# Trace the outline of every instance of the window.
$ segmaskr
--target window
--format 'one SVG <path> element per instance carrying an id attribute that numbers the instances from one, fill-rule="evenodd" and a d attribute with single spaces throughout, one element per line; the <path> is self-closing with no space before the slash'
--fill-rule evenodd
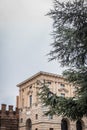
<path id="1" fill-rule="evenodd" d="M 36 84 L 38 85 L 42 82 L 40 80 L 37 80 Z"/>
<path id="2" fill-rule="evenodd" d="M 26 122 L 26 130 L 32 130 L 32 124 L 31 119 L 28 119 Z"/>
<path id="3" fill-rule="evenodd" d="M 49 82 L 48 80 L 48 84 L 51 84 L 50 80 Z"/>
<path id="4" fill-rule="evenodd" d="M 48 117 L 49 119 L 53 119 L 53 115 L 50 115 L 49 113 Z"/>
<path id="5" fill-rule="evenodd" d="M 34 129 L 37 130 L 38 130 L 38 128 Z"/>
<path id="6" fill-rule="evenodd" d="M 24 92 L 24 89 L 22 89 L 22 92 Z"/>
<path id="7" fill-rule="evenodd" d="M 36 113 L 35 118 L 38 119 L 38 114 L 37 115 Z"/>
<path id="8" fill-rule="evenodd" d="M 66 120 L 64 119 L 62 119 L 61 124 L 61 130 L 68 130 L 68 125 Z"/>
<path id="9" fill-rule="evenodd" d="M 65 97 L 65 94 L 63 93 L 61 93 L 61 97 Z"/>
<path id="10" fill-rule="evenodd" d="M 22 112 L 22 108 L 20 108 L 19 110 L 20 114 Z"/>
<path id="11" fill-rule="evenodd" d="M 23 118 L 21 118 L 20 121 L 20 123 L 23 123 Z"/>
<path id="12" fill-rule="evenodd" d="M 24 108 L 24 97 L 22 100 L 22 105 Z"/>
<path id="13" fill-rule="evenodd" d="M 66 85 L 61 83 L 60 86 L 62 87 L 66 87 L 64 86 Z"/>
<path id="14" fill-rule="evenodd" d="M 31 89 L 32 89 L 32 86 L 28 87 Z"/>
<path id="15" fill-rule="evenodd" d="M 53 128 L 48 129 L 51 130 L 53 130 Z"/>
<path id="16" fill-rule="evenodd" d="M 30 108 L 32 105 L 32 95 L 30 95 L 29 99 L 30 103 Z"/>
<path id="17" fill-rule="evenodd" d="M 76 123 L 76 130 L 82 130 L 82 123 L 79 119 Z"/>

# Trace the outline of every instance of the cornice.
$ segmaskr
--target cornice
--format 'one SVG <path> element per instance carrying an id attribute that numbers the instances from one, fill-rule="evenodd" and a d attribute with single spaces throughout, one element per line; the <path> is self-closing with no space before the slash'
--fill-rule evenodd
<path id="1" fill-rule="evenodd" d="M 27 83 L 28 82 L 41 75 L 50 76 L 52 77 L 64 79 L 65 78 L 60 75 L 52 73 L 41 71 L 35 74 L 29 78 L 18 84 L 17 83 L 17 87 L 21 87 L 22 85 Z"/>

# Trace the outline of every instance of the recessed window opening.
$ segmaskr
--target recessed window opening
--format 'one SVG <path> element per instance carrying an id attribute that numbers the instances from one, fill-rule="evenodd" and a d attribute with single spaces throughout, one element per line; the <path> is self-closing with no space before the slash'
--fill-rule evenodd
<path id="1" fill-rule="evenodd" d="M 76 123 L 76 130 L 82 130 L 82 123 L 79 119 Z"/>
<path id="2" fill-rule="evenodd" d="M 53 130 L 53 128 L 48 129 L 51 130 Z"/>
<path id="3" fill-rule="evenodd" d="M 62 87 L 66 87 L 64 86 L 66 85 L 61 83 L 60 86 Z"/>
<path id="4" fill-rule="evenodd" d="M 61 130 L 68 130 L 68 124 L 66 120 L 67 119 L 62 119 L 61 124 Z"/>
<path id="5" fill-rule="evenodd" d="M 38 114 L 37 115 L 36 113 L 35 118 L 38 119 Z"/>
<path id="6" fill-rule="evenodd" d="M 30 95 L 29 99 L 30 103 L 30 108 L 32 105 L 32 95 Z"/>
<path id="7" fill-rule="evenodd" d="M 32 86 L 28 87 L 31 89 L 32 89 Z"/>
<path id="8" fill-rule="evenodd" d="M 50 80 L 49 82 L 48 80 L 48 84 L 51 84 Z"/>

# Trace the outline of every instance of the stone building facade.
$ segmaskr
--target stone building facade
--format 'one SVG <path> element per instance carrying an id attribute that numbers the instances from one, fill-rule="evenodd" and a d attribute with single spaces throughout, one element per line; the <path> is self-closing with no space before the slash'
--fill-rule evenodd
<path id="1" fill-rule="evenodd" d="M 18 130 L 19 116 L 18 110 L 17 108 L 14 112 L 13 107 L 12 105 L 9 105 L 8 111 L 6 108 L 6 104 L 2 104 L 1 106 L 0 115 L 0 130 Z"/>
<path id="2" fill-rule="evenodd" d="M 58 75 L 50 73 L 44 72 L 39 72 L 28 79 L 18 84 L 17 87 L 19 87 L 19 99 L 18 103 L 19 107 L 19 130 L 87 130 L 87 119 L 85 118 L 81 120 L 79 120 L 75 122 L 71 121 L 67 118 L 63 118 L 62 116 L 49 116 L 51 115 L 46 116 L 45 117 L 44 112 L 47 111 L 47 108 L 43 106 L 43 105 L 38 97 L 37 93 L 41 90 L 39 89 L 41 86 L 40 82 L 43 82 L 45 79 L 45 81 L 48 85 L 50 89 L 53 93 L 55 93 L 60 96 L 71 97 L 73 97 L 75 92 L 75 87 L 74 87 L 70 84 L 65 81 L 64 78 Z"/>

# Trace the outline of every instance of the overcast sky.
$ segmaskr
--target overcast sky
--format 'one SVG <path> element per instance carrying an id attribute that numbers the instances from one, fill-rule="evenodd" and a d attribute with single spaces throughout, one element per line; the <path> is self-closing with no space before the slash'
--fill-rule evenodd
<path id="1" fill-rule="evenodd" d="M 15 105 L 16 96 L 18 95 L 18 88 L 15 86 L 19 83 L 28 78 L 34 74 L 40 71 L 52 72 L 53 73 L 60 74 L 62 73 L 62 69 L 56 61 L 48 62 L 48 58 L 46 55 L 50 50 L 51 49 L 50 44 L 52 41 L 52 36 L 50 35 L 52 31 L 52 20 L 47 16 L 45 16 L 46 14 L 52 6 L 53 5 L 52 0 L 0 0 L 0 104 L 4 103 L 7 104 Z"/>

